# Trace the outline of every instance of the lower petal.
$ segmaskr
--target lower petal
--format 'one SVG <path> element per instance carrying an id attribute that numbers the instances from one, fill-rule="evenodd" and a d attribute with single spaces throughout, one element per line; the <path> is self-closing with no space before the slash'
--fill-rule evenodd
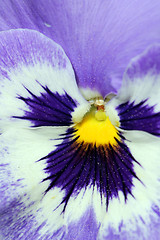
<path id="1" fill-rule="evenodd" d="M 141 165 L 134 164 L 134 170 L 137 176 L 141 181 L 140 181 L 135 178 L 133 180 L 132 195 L 129 195 L 125 203 L 121 193 L 119 191 L 119 198 L 113 198 L 110 202 L 109 206 L 108 211 L 99 231 L 98 239 L 113 239 L 122 240 L 129 239 L 133 240 L 140 239 L 152 239 L 156 240 L 159 232 L 160 216 L 159 204 L 160 205 L 159 191 L 160 187 L 160 176 L 159 172 L 160 164 L 159 160 L 160 152 L 160 147 L 159 149 L 160 141 L 158 138 L 142 132 L 136 131 L 128 132 L 130 131 L 125 131 L 122 135 L 126 138 L 125 142 L 134 157 Z"/>
<path id="2" fill-rule="evenodd" d="M 52 140 L 51 135 L 57 138 L 65 131 L 58 128 L 50 129 L 50 135 L 45 133 L 47 128 L 40 128 L 36 130 L 23 129 L 10 129 L 0 136 L 1 146 L 1 164 L 0 175 L 1 183 L 0 190 L 1 194 L 0 215 L 0 232 L 4 240 L 5 239 L 43 239 L 47 240 L 52 239 L 81 239 L 87 235 L 85 239 L 96 239 L 97 233 L 98 235 L 99 224 L 96 219 L 95 212 L 93 208 L 93 188 L 83 189 L 79 192 L 78 196 L 72 195 L 65 211 L 65 215 L 63 212 L 64 207 L 63 200 L 67 193 L 63 190 L 63 186 L 55 186 L 46 193 L 46 190 L 49 186 L 49 181 L 43 181 L 43 179 L 47 178 L 48 174 L 45 170 L 47 164 L 44 160 L 37 161 L 56 148 L 55 144 L 60 144 L 61 140 Z"/>

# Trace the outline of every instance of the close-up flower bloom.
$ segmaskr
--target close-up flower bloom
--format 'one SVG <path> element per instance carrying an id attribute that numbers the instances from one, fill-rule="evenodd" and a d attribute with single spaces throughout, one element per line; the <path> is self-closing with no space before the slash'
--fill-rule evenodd
<path id="1" fill-rule="evenodd" d="M 160 235 L 160 118 L 160 0 L 122 0 L 44 0 L 0 0 L 0 239 L 5 240 L 135 240 L 160 240 Z"/>

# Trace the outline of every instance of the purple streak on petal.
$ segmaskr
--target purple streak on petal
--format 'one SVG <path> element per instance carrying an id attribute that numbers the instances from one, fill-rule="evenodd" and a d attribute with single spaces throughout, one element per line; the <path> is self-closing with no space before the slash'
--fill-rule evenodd
<path id="1" fill-rule="evenodd" d="M 7 72 L 13 68 L 17 68 L 18 65 L 25 66 L 33 66 L 37 63 L 42 64 L 46 63 L 50 64 L 53 68 L 58 65 L 59 69 L 63 69 L 67 67 L 66 66 L 68 60 L 60 46 L 59 46 L 54 42 L 48 38 L 41 34 L 36 31 L 26 30 L 12 30 L 0 33 L 0 48 L 1 52 L 0 61 L 0 70 L 2 75 L 7 76 Z"/>
<path id="2" fill-rule="evenodd" d="M 26 195 L 24 194 L 23 196 L 23 191 L 22 189 L 22 194 L 20 197 L 17 193 L 16 197 L 13 193 L 16 192 L 16 189 L 19 188 L 23 189 L 22 180 L 23 179 L 19 179 L 15 182 L 12 178 L 13 177 L 11 173 L 11 166 L 8 164 L 3 164 L 0 168 L 1 183 L 0 186 L 0 197 L 1 195 L 0 204 L 0 233 L 3 237 L 4 240 L 13 239 L 20 239 L 24 237 L 24 236 L 29 239 L 35 239 L 39 237 L 40 236 L 38 230 L 38 228 L 33 230 L 33 226 L 35 226 L 36 222 L 33 215 L 28 213 L 22 199 Z M 39 228 L 42 226 L 38 226 Z"/>
<path id="3" fill-rule="evenodd" d="M 71 223 L 68 228 L 67 234 L 65 236 L 63 240 L 75 240 L 73 239 L 80 240 L 84 239 L 87 240 L 97 240 L 97 236 L 99 228 L 96 221 L 94 213 L 92 209 L 88 209 L 88 210 L 81 219 L 77 222 Z"/>
<path id="4" fill-rule="evenodd" d="M 44 221 L 41 223 L 37 222 L 35 215 L 36 214 L 32 212 L 34 208 L 34 204 L 36 204 L 35 208 L 37 208 L 37 202 L 35 203 L 31 201 L 27 204 L 25 201 L 26 199 L 30 199 L 30 195 L 28 195 L 33 193 L 31 192 L 23 193 L 23 185 L 24 184 L 23 179 L 17 179 L 17 181 L 13 180 L 13 176 L 11 173 L 11 166 L 8 164 L 1 164 L 0 169 L 0 180 L 1 178 L 0 187 L 0 236 L 3 240 L 14 239 L 20 240 L 21 239 L 43 239 L 47 240 L 54 239 L 59 239 L 58 236 L 63 234 L 65 227 L 63 228 L 57 229 L 57 232 L 48 231 L 48 234 L 43 235 L 42 230 L 44 226 L 48 224 Z M 22 190 L 17 194 L 17 189 Z M 40 209 L 40 207 L 38 211 L 42 209 Z"/>
<path id="5" fill-rule="evenodd" d="M 43 239 L 47 240 L 54 239 L 64 239 L 60 237 L 65 234 L 65 226 L 63 229 L 63 227 L 59 229 L 55 232 L 50 231 L 50 228 L 48 232 L 43 234 L 43 230 L 44 226 L 46 228 L 47 223 L 45 221 L 40 224 L 36 221 L 35 217 L 29 207 L 35 203 L 31 203 L 28 207 L 24 206 L 23 199 L 17 198 L 18 199 L 13 199 L 8 205 L 8 201 L 4 202 L 3 206 L 0 210 L 0 236 L 3 236 L 3 240 L 14 239 L 20 240 L 23 239 Z"/>
<path id="6" fill-rule="evenodd" d="M 88 0 L 84 1 L 80 0 L 73 1 L 69 0 L 58 1 L 54 0 L 34 0 L 14 1 L 8 0 L 4 1 L 0 0 L 1 10 L 0 8 L 1 23 L 0 27 L 2 31 L 9 28 L 31 28 L 36 29 L 53 39 L 63 47 L 67 55 L 71 61 L 76 72 L 78 82 L 80 86 L 85 87 L 95 88 L 105 95 L 111 91 L 116 91 L 119 87 L 124 71 L 130 59 L 141 53 L 148 46 L 156 42 L 160 42 L 160 2 L 156 0 L 129 1 L 125 0 L 121 2 L 117 0 L 93 0 L 95 1 Z M 7 16 L 9 11 L 10 17 Z"/>
<path id="7" fill-rule="evenodd" d="M 140 104 L 136 104 L 133 102 L 131 103 L 127 102 L 122 104 L 117 107 L 118 113 L 119 111 L 120 122 L 120 126 L 122 129 L 129 130 L 136 130 L 145 131 L 154 135 L 160 135 L 160 115 L 159 111 L 157 114 L 154 110 L 154 106 L 151 106 L 147 105 L 146 100 L 139 103 Z"/>
<path id="8" fill-rule="evenodd" d="M 152 208 L 155 213 L 160 217 L 160 210 L 159 206 L 154 205 Z"/>
<path id="9" fill-rule="evenodd" d="M 135 225 L 133 230 L 128 228 L 127 224 L 126 223 L 126 227 L 122 221 L 121 224 L 120 222 L 118 231 L 115 232 L 115 229 L 111 227 L 108 228 L 104 234 L 102 239 L 106 239 L 113 240 L 111 239 L 118 240 L 135 240 L 139 239 L 148 240 L 150 239 L 155 240 L 159 240 L 160 232 L 160 227 L 159 229 L 160 224 L 160 220 L 159 209 L 157 206 L 153 206 L 152 209 L 157 215 L 157 216 L 153 214 L 153 215 L 150 216 L 151 220 L 152 221 L 148 224 L 147 225 L 147 221 L 141 219 L 143 224 L 139 226 L 138 224 L 136 227 Z M 145 230 L 143 229 L 147 229 L 147 233 Z M 144 227 L 142 227 L 143 225 L 144 223 Z M 97 238 L 99 239 L 101 240 L 101 238 Z M 101 232 L 101 228 L 100 231 L 98 232 Z M 129 222 L 128 223 L 129 225 Z"/>
<path id="10" fill-rule="evenodd" d="M 25 211 L 25 208 L 22 203 L 17 200 L 13 200 L 7 207 L 5 203 L 3 206 L 4 207 L 0 209 L 0 232 L 2 235 L 4 240 L 11 239 L 23 239 L 24 236 L 26 240 L 27 238 L 27 237 L 31 239 L 33 238 L 34 239 L 38 238 L 40 235 L 38 231 L 40 229 L 33 231 L 33 227 L 35 223 L 34 221 L 34 217 L 32 215 L 26 214 L 26 216 L 25 217 L 21 217 L 20 218 L 19 213 Z"/>
<path id="11" fill-rule="evenodd" d="M 118 198 L 118 191 L 122 191 L 126 202 L 128 194 L 132 194 L 132 188 L 133 186 L 132 181 L 133 177 L 138 179 L 133 169 L 133 161 L 139 164 L 134 158 L 125 144 L 124 144 L 122 138 L 121 141 L 117 140 L 117 146 L 106 145 L 97 147 L 90 144 L 82 143 L 77 143 L 78 136 L 74 137 L 75 131 L 74 129 L 70 129 L 64 138 L 64 140 L 61 144 L 57 145 L 57 149 L 52 152 L 45 157 L 40 160 L 47 160 L 47 166 L 45 169 L 45 171 L 49 176 L 42 181 L 50 180 L 50 186 L 46 189 L 46 193 L 51 189 L 56 186 L 60 187 L 66 190 L 66 194 L 62 202 L 64 205 L 63 213 L 71 196 L 77 196 L 78 192 L 83 188 L 85 188 L 90 185 L 97 186 L 98 189 L 101 196 L 104 195 L 106 199 L 106 211 L 110 200 L 113 196 Z"/>
<path id="12" fill-rule="evenodd" d="M 132 60 L 131 63 L 126 72 L 126 75 L 131 79 L 139 78 L 143 78 L 145 75 L 150 74 L 154 76 L 160 74 L 160 45 L 155 45 L 150 48 L 146 50 L 146 54 L 142 55 L 139 56 Z"/>
<path id="13" fill-rule="evenodd" d="M 59 93 L 54 93 L 49 90 L 48 87 L 43 87 L 45 91 L 45 93 L 41 93 L 41 96 L 36 96 L 29 91 L 29 92 L 31 96 L 30 98 L 25 98 L 21 96 L 18 98 L 23 101 L 24 101 L 29 108 L 29 110 L 25 112 L 25 116 L 13 116 L 13 118 L 28 120 L 32 122 L 34 127 L 47 126 L 70 126 L 72 123 L 72 118 L 71 113 L 76 106 L 75 102 L 67 93 L 63 95 L 57 94 Z"/>

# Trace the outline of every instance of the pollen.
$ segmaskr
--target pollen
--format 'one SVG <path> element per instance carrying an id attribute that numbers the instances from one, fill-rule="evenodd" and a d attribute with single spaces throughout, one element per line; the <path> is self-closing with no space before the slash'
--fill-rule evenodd
<path id="1" fill-rule="evenodd" d="M 79 137 L 77 141 L 96 145 L 97 147 L 101 145 L 111 144 L 112 145 L 117 145 L 116 139 L 119 139 L 118 131 L 114 125 L 110 122 L 109 116 L 106 115 L 105 108 L 103 102 L 98 100 L 99 101 L 95 102 L 90 111 L 84 116 L 82 121 L 80 123 L 76 124 L 74 128 L 78 131 L 76 131 L 76 136 L 80 136 Z"/>

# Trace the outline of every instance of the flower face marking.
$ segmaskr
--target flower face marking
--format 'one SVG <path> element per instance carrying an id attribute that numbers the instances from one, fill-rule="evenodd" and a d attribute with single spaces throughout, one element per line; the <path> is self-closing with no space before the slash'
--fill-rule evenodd
<path id="1" fill-rule="evenodd" d="M 65 190 L 65 196 L 60 204 L 64 204 L 63 212 L 64 212 L 71 197 L 74 196 L 78 196 L 80 190 L 89 187 L 95 187 L 99 190 L 101 197 L 105 195 L 106 201 L 106 210 L 108 209 L 109 203 L 113 196 L 117 198 L 120 190 L 123 193 L 125 201 L 127 201 L 127 195 L 132 194 L 131 190 L 133 185 L 132 182 L 132 178 L 135 178 L 139 180 L 133 169 L 133 162 L 139 164 L 134 158 L 125 144 L 123 136 L 118 131 L 106 115 L 105 119 L 97 120 L 96 115 L 97 111 L 105 111 L 101 108 L 97 110 L 97 106 L 92 106 L 89 112 L 84 117 L 81 123 L 71 125 L 66 134 L 61 135 L 62 143 L 57 145 L 57 149 L 41 159 L 42 160 L 47 162 L 47 166 L 44 170 L 49 176 L 42 181 L 50 180 L 49 186 L 46 190 L 46 194 L 53 188 L 57 186 Z"/>
<path id="2" fill-rule="evenodd" d="M 121 128 L 128 130 L 134 129 L 141 130 L 148 132 L 154 135 L 158 135 L 160 134 L 159 131 L 157 131 L 159 128 L 159 124 L 160 114 L 159 112 L 157 113 L 154 112 L 154 108 L 157 106 L 151 106 L 147 105 L 147 99 L 137 104 L 136 105 L 133 101 L 132 103 L 127 102 L 118 106 L 117 109 L 119 113 L 121 125 Z"/>
<path id="3" fill-rule="evenodd" d="M 91 144 L 79 143 L 77 137 L 73 140 L 70 139 L 62 141 L 64 142 L 58 146 L 56 151 L 52 152 L 41 160 L 47 160 L 47 166 L 45 170 L 50 176 L 43 180 L 51 180 L 50 184 L 46 192 L 56 186 L 61 187 L 66 190 L 66 195 L 63 200 L 61 204 L 65 202 L 64 211 L 69 200 L 72 195 L 78 195 L 78 193 L 82 188 L 86 188 L 88 186 L 93 186 L 97 187 L 100 192 L 100 194 L 106 196 L 106 207 L 108 209 L 109 201 L 113 196 L 118 197 L 118 192 L 121 191 L 123 192 L 126 201 L 128 193 L 131 194 L 132 182 L 133 177 L 137 178 L 137 177 L 133 169 L 133 162 L 136 161 L 124 143 L 117 141 L 117 146 L 118 147 L 114 148 L 110 145 L 101 145 L 97 147 Z M 69 132 L 72 136 L 73 131 Z M 67 139 L 69 136 L 67 133 Z"/>
<path id="4" fill-rule="evenodd" d="M 28 109 L 23 116 L 13 116 L 13 118 L 31 121 L 34 127 L 51 126 L 67 126 L 69 127 L 66 133 L 61 135 L 58 139 L 63 141 L 58 144 L 56 149 L 40 159 L 42 161 L 46 161 L 47 165 L 44 170 L 49 176 L 41 180 L 44 182 L 50 180 L 49 186 L 44 193 L 48 195 L 48 192 L 56 187 L 58 187 L 65 191 L 65 196 L 60 204 L 63 204 L 63 212 L 65 212 L 68 203 L 71 197 L 78 194 L 81 189 L 89 187 L 97 188 L 100 193 L 102 199 L 103 195 L 106 199 L 106 212 L 108 208 L 110 200 L 114 197 L 118 198 L 119 192 L 123 193 L 126 202 L 128 194 L 133 195 L 131 190 L 133 186 L 132 179 L 135 178 L 139 180 L 133 168 L 133 162 L 139 164 L 132 155 L 124 142 L 125 138 L 123 136 L 116 128 L 120 124 L 112 115 L 112 121 L 117 124 L 114 126 L 111 122 L 109 117 L 110 113 L 103 99 L 98 98 L 93 101 L 89 101 L 91 106 L 80 123 L 73 123 L 72 114 L 77 108 L 77 103 L 71 96 L 66 93 L 62 95 L 56 92 L 54 94 L 47 86 L 41 86 L 42 92 L 39 96 L 34 95 L 31 91 L 25 88 L 29 95 L 28 99 L 18 95 L 18 99 L 26 104 Z"/>
<path id="5" fill-rule="evenodd" d="M 28 120 L 30 120 L 34 125 L 34 127 L 47 126 L 70 126 L 72 122 L 71 116 L 70 112 L 71 113 L 76 106 L 75 102 L 67 93 L 63 95 L 56 93 L 51 92 L 47 87 L 41 87 L 44 91 L 39 97 L 34 95 L 32 92 L 27 90 L 29 92 L 30 96 L 31 97 L 25 98 L 21 96 L 17 97 L 21 100 L 24 101 L 29 108 L 29 110 L 25 112 L 25 116 L 13 116 L 13 118 Z"/>

